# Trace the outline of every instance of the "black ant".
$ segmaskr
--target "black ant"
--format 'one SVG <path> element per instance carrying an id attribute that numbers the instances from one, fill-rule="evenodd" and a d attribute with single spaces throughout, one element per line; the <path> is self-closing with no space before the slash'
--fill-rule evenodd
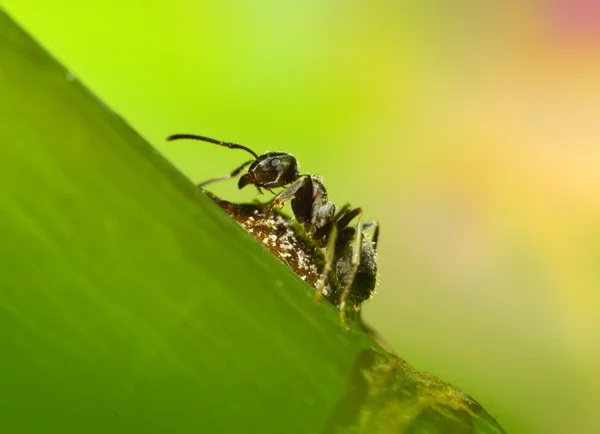
<path id="1" fill-rule="evenodd" d="M 335 285 L 330 285 L 336 293 L 326 295 L 340 309 L 342 321 L 346 323 L 348 304 L 357 311 L 361 303 L 370 297 L 375 288 L 377 275 L 376 250 L 379 233 L 379 226 L 377 222 L 362 223 L 362 208 L 351 209 L 348 203 L 336 211 L 335 205 L 328 201 L 327 193 L 320 176 L 298 173 L 298 161 L 292 154 L 281 152 L 270 152 L 259 155 L 246 146 L 189 134 L 177 134 L 168 137 L 167 140 L 190 139 L 208 142 L 233 149 L 241 149 L 251 154 L 255 159 L 246 162 L 229 174 L 197 184 L 201 188 L 214 182 L 236 177 L 245 167 L 250 166 L 245 174 L 241 176 L 238 184 L 239 188 L 252 184 L 262 193 L 261 188 L 269 189 L 288 186 L 272 200 L 266 209 L 265 216 L 268 217 L 276 206 L 281 207 L 290 199 L 295 219 L 303 225 L 306 233 L 318 247 L 325 247 L 325 262 L 321 278 L 316 286 L 316 295 L 318 299 L 325 293 L 329 278 L 336 280 Z M 375 229 L 371 240 L 364 236 L 363 230 Z M 357 222 L 354 227 L 349 224 L 356 218 Z"/>

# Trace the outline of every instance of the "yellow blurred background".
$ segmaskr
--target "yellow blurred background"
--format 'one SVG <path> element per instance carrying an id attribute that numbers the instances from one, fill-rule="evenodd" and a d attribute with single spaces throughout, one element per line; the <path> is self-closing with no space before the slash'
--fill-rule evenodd
<path id="1" fill-rule="evenodd" d="M 366 319 L 383 334 L 397 353 L 415 366 L 456 385 L 479 401 L 511 433 L 599 433 L 600 363 L 600 3 L 590 0 L 533 0 L 497 3 L 468 0 L 421 2 L 383 0 L 283 2 L 266 0 L 209 2 L 187 0 L 104 2 L 0 0 L 0 5 L 100 97 L 195 182 L 227 173 L 246 159 L 245 154 L 197 142 L 164 142 L 171 133 L 194 133 L 245 144 L 258 152 L 283 149 L 297 156 L 304 171 L 322 175 L 333 202 L 362 206 L 367 219 L 378 219 L 382 227 L 379 252 L 380 278 L 377 295 L 366 307 Z M 219 196 L 236 202 L 254 199 L 254 189 L 237 190 L 233 181 L 212 188 Z"/>

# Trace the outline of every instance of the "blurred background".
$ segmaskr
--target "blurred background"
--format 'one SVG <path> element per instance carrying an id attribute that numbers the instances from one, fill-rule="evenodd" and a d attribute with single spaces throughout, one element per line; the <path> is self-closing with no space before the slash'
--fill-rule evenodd
<path id="1" fill-rule="evenodd" d="M 284 149 L 298 157 L 303 171 L 323 175 L 332 202 L 363 206 L 365 218 L 379 220 L 382 228 L 379 253 L 380 279 L 377 296 L 366 306 L 366 319 L 383 334 L 397 353 L 411 364 L 456 385 L 481 403 L 511 433 L 599 433 L 600 389 L 600 2 L 592 0 L 456 1 L 240 1 L 202 2 L 189 0 L 153 1 L 0 0 L 0 5 L 101 98 L 191 179 L 198 182 L 227 173 L 248 158 L 246 154 L 198 142 L 164 142 L 171 133 L 193 133 L 244 144 L 259 152 Z M 213 186 L 214 193 L 233 201 L 249 201 L 257 195 L 252 187 L 238 192 L 235 181 Z"/>

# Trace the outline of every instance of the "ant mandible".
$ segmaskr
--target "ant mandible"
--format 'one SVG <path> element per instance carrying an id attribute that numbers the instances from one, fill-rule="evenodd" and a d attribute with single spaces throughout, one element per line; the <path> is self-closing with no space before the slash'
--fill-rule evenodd
<path id="1" fill-rule="evenodd" d="M 290 198 L 293 213 L 297 221 L 302 224 L 307 235 L 314 241 L 317 246 L 325 248 L 325 263 L 321 278 L 316 289 L 316 297 L 320 298 L 324 292 L 331 274 L 337 285 L 330 285 L 331 288 L 343 288 L 336 294 L 328 294 L 328 298 L 334 302 L 340 310 L 342 322 L 347 325 L 347 312 L 349 303 L 355 311 L 359 309 L 361 303 L 369 298 L 375 289 L 377 273 L 376 250 L 379 233 L 379 224 L 374 221 L 362 224 L 362 208 L 351 208 L 348 203 L 336 211 L 335 205 L 328 201 L 327 193 L 320 176 L 299 173 L 297 160 L 293 155 L 283 152 L 270 152 L 259 155 L 246 146 L 190 134 L 177 134 L 168 136 L 167 140 L 189 139 L 203 141 L 234 149 L 241 149 L 251 154 L 255 159 L 246 162 L 229 174 L 200 183 L 197 187 L 201 188 L 215 182 L 232 178 L 240 174 L 249 165 L 248 171 L 240 177 L 238 185 L 240 189 L 248 185 L 254 185 L 262 195 L 261 187 L 276 195 L 267 208 L 267 217 L 276 206 L 282 207 Z M 373 238 L 369 240 L 362 231 L 374 229 Z M 274 193 L 272 188 L 288 187 L 279 194 Z M 349 225 L 355 218 L 357 222 L 354 227 Z"/>

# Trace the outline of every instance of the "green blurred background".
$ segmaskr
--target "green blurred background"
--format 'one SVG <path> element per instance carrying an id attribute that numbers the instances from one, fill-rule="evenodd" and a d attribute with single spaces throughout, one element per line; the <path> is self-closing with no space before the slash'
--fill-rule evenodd
<path id="1" fill-rule="evenodd" d="M 226 173 L 248 158 L 243 153 L 195 142 L 164 142 L 168 134 L 187 132 L 245 144 L 259 152 L 285 149 L 298 157 L 304 171 L 323 175 L 331 199 L 338 204 L 350 201 L 382 224 L 379 256 L 380 282 L 377 295 L 365 308 L 367 320 L 383 334 L 397 353 L 419 369 L 431 372 L 475 397 L 510 432 L 599 433 L 598 412 L 600 385 L 600 6 L 584 0 L 534 0 L 496 4 L 472 0 L 417 2 L 384 0 L 283 2 L 271 1 L 77 1 L 0 0 L 0 5 L 101 98 L 195 182 Z M 257 195 L 251 187 L 239 192 L 234 181 L 214 186 L 217 195 L 235 201 L 249 201 Z"/>

